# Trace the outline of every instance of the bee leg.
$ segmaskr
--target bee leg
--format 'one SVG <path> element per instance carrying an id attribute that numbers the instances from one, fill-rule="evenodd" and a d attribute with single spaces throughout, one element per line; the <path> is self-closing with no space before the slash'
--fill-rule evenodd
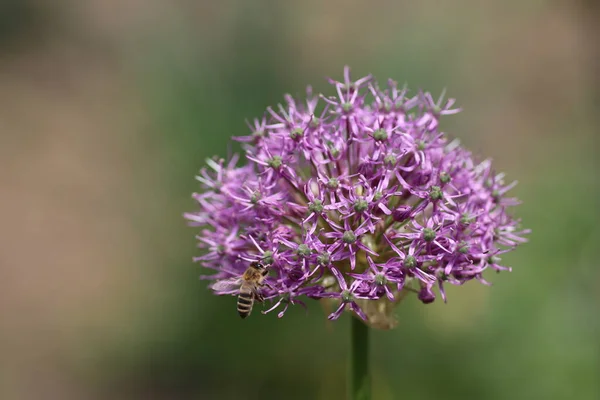
<path id="1" fill-rule="evenodd" d="M 261 304 L 264 300 L 264 297 L 259 293 L 258 292 L 254 294 L 255 298 L 255 299 L 257 302 L 261 302 Z"/>

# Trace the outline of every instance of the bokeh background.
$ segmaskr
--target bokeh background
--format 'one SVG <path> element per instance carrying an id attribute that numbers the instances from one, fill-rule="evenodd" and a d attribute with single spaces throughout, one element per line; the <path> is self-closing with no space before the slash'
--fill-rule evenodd
<path id="1" fill-rule="evenodd" d="M 208 155 L 226 156 L 229 136 L 246 134 L 245 119 L 261 116 L 267 106 L 281 101 L 283 93 L 302 94 L 306 84 L 328 91 L 324 76 L 341 77 L 343 65 L 350 64 L 356 76 L 372 73 L 379 79 L 391 78 L 438 94 L 445 86 L 465 111 L 447 120 L 444 128 L 481 155 L 494 157 L 497 168 L 521 182 L 513 192 L 525 202 L 515 211 L 534 232 L 529 243 L 507 257 L 515 272 L 491 276 L 493 288 L 474 283 L 449 290 L 449 302 L 425 306 L 410 298 L 398 310 L 400 324 L 397 330 L 372 334 L 375 399 L 598 399 L 600 395 L 600 279 L 597 256 L 600 243 L 598 161 L 600 74 L 599 63 L 600 13 L 596 1 L 410 1 L 142 0 L 4 0 L 0 1 L 0 371 L 0 399 L 56 399 L 344 399 L 349 318 L 329 324 L 318 304 L 311 304 L 308 315 L 298 307 L 279 320 L 272 314 L 240 321 L 232 298 L 211 296 L 198 278 L 202 270 L 190 260 L 197 253 L 193 229 L 186 226 L 181 213 L 195 208 L 190 196 L 198 187 L 194 177 Z"/>

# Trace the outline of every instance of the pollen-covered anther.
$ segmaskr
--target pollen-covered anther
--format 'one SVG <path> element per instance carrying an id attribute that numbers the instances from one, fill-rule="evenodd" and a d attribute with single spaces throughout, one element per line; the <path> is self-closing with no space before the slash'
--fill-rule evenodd
<path id="1" fill-rule="evenodd" d="M 308 245 L 303 243 L 299 245 L 296 251 L 299 256 L 305 257 L 309 256 L 311 254 L 311 250 L 309 246 Z"/>
<path id="2" fill-rule="evenodd" d="M 328 188 L 334 190 L 338 188 L 339 186 L 339 181 L 337 178 L 333 177 L 328 179 L 327 184 L 326 184 Z"/>
<path id="3" fill-rule="evenodd" d="M 356 212 L 362 212 L 368 209 L 369 204 L 368 203 L 365 199 L 358 199 L 354 202 L 353 207 Z"/>
<path id="4" fill-rule="evenodd" d="M 392 154 L 389 154 L 384 157 L 384 164 L 389 167 L 395 166 L 397 162 L 397 160 L 396 156 Z"/>
<path id="5" fill-rule="evenodd" d="M 461 215 L 459 220 L 462 225 L 469 225 L 475 221 L 475 218 L 470 215 L 471 214 L 465 213 Z"/>
<path id="6" fill-rule="evenodd" d="M 273 252 L 271 251 L 265 251 L 262 255 L 261 260 L 263 264 L 268 265 L 272 264 L 274 261 Z"/>
<path id="7" fill-rule="evenodd" d="M 384 141 L 388 139 L 388 133 L 385 129 L 381 128 L 376 130 L 373 132 L 373 138 L 378 141 Z"/>
<path id="8" fill-rule="evenodd" d="M 329 143 L 328 146 L 330 152 L 333 158 L 336 159 L 338 158 L 340 154 L 340 150 L 331 143 Z"/>
<path id="9" fill-rule="evenodd" d="M 424 229 L 423 230 L 423 238 L 426 242 L 430 242 L 436 239 L 436 233 L 433 229 L 429 228 L 426 228 Z"/>
<path id="10" fill-rule="evenodd" d="M 443 197 L 443 193 L 440 187 L 438 186 L 432 186 L 430 189 L 429 196 L 432 201 L 436 201 L 442 199 Z"/>
<path id="11" fill-rule="evenodd" d="M 461 241 L 458 246 L 458 249 L 459 253 L 463 254 L 467 254 L 469 251 L 470 246 L 469 245 L 467 242 L 463 241 Z"/>
<path id="12" fill-rule="evenodd" d="M 319 199 L 314 199 L 313 201 L 308 204 L 308 207 L 309 211 L 315 213 L 319 213 L 323 212 L 324 208 L 323 202 Z"/>
<path id="13" fill-rule="evenodd" d="M 442 172 L 440 175 L 440 181 L 442 184 L 446 184 L 450 182 L 451 180 L 451 179 L 450 175 L 446 172 Z"/>
<path id="14" fill-rule="evenodd" d="M 340 297 L 343 302 L 350 302 L 354 300 L 354 296 L 352 294 L 349 290 L 343 290 Z"/>
<path id="15" fill-rule="evenodd" d="M 282 163 L 282 158 L 279 156 L 273 156 L 272 158 L 268 160 L 268 165 L 272 168 L 277 169 L 281 167 L 283 162 Z"/>
<path id="16" fill-rule="evenodd" d="M 343 234 L 342 239 L 344 243 L 348 244 L 352 244 L 356 242 L 357 238 L 354 232 L 352 231 L 345 231 Z"/>
<path id="17" fill-rule="evenodd" d="M 417 261 L 415 257 L 411 255 L 407 255 L 404 261 L 404 266 L 409 269 L 412 269 L 417 267 Z"/>
<path id="18" fill-rule="evenodd" d="M 328 252 L 322 252 L 317 256 L 317 260 L 319 264 L 319 265 L 326 266 L 327 266 L 330 264 L 331 256 Z"/>
<path id="19" fill-rule="evenodd" d="M 250 201 L 252 204 L 256 204 L 260 200 L 262 196 L 260 192 L 258 191 L 254 191 L 251 196 L 250 199 Z"/>
<path id="20" fill-rule="evenodd" d="M 375 283 L 378 285 L 386 285 L 387 283 L 387 278 L 382 274 L 376 274 L 374 278 Z"/>

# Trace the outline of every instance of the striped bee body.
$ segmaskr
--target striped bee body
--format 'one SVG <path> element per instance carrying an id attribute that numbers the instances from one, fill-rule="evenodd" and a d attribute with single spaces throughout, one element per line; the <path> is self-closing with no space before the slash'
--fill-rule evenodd
<path id="1" fill-rule="evenodd" d="M 262 264 L 254 262 L 249 266 L 242 276 L 242 283 L 240 287 L 237 304 L 237 310 L 241 318 L 243 319 L 249 316 L 252 310 L 253 306 L 255 300 L 261 302 L 263 301 L 263 297 L 258 290 L 264 285 L 263 282 L 268 272 Z"/>
<path id="2" fill-rule="evenodd" d="M 254 293 L 252 288 L 248 285 L 242 284 L 238 298 L 237 303 L 237 310 L 241 318 L 245 318 L 249 316 L 252 310 L 253 305 L 254 301 Z"/>

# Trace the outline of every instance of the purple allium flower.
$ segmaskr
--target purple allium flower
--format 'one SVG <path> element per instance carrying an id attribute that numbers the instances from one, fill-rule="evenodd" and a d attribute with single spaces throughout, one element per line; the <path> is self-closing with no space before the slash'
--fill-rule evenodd
<path id="1" fill-rule="evenodd" d="M 455 140 L 450 140 L 438 129 L 440 116 L 458 113 L 453 99 L 434 101 L 430 94 L 421 92 L 411 97 L 392 80 L 382 89 L 369 76 L 351 81 L 349 68 L 345 68 L 343 81 L 330 80 L 338 96 L 313 95 L 309 87 L 305 104 L 286 94 L 284 103 L 250 125 L 251 135 L 236 138 L 244 147 L 246 163 L 240 166 L 236 155 L 230 161 L 209 159 L 197 178 L 202 184 L 202 193 L 193 196 L 200 206 L 199 211 L 185 214 L 191 225 L 201 227 L 198 246 L 206 252 L 195 260 L 217 272 L 203 279 L 219 280 L 239 277 L 252 261 L 259 261 L 270 271 L 261 294 L 275 304 L 267 312 L 278 309 L 281 318 L 290 305 L 305 304 L 297 298 L 330 299 L 337 304 L 328 319 L 337 319 L 346 308 L 379 327 L 391 325 L 379 312 L 388 315 L 392 305 L 412 291 L 424 303 L 434 302 L 436 286 L 445 302 L 444 283 L 459 285 L 473 279 L 486 283 L 482 276 L 484 270 L 511 270 L 500 264 L 500 256 L 524 242 L 527 232 L 506 212 L 517 200 L 505 196 L 515 183 L 504 183 L 504 175 L 495 173 L 489 160 L 478 161 Z M 237 294 L 232 291 L 215 294 Z"/>

